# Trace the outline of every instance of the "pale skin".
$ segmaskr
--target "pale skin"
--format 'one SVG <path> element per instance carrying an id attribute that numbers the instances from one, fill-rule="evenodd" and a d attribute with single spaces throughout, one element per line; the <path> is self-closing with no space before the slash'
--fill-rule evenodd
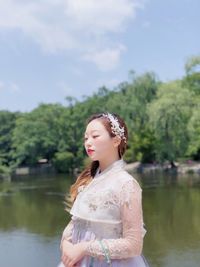
<path id="1" fill-rule="evenodd" d="M 121 141 L 120 137 L 116 136 L 112 138 L 103 124 L 100 119 L 95 119 L 88 124 L 86 128 L 84 142 L 84 144 L 86 151 L 91 148 L 94 152 L 88 155 L 94 161 L 98 160 L 101 172 L 103 171 L 110 165 L 117 160 L 119 160 L 118 147 Z M 62 261 L 65 267 L 77 267 L 79 266 L 78 262 L 85 256 L 87 255 L 86 250 L 87 246 L 88 246 L 90 241 L 86 242 L 82 242 L 75 244 L 73 244 L 65 239 L 62 244 Z"/>

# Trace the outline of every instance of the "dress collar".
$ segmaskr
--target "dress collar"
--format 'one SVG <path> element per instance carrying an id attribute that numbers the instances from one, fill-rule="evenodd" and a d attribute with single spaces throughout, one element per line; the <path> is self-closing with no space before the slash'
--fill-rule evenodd
<path id="1" fill-rule="evenodd" d="M 124 160 L 123 159 L 122 157 L 121 159 L 117 160 L 110 165 L 102 172 L 100 172 L 100 170 L 99 166 L 94 177 L 95 178 L 97 178 L 107 173 L 111 170 L 114 170 L 123 169 L 126 164 Z"/>

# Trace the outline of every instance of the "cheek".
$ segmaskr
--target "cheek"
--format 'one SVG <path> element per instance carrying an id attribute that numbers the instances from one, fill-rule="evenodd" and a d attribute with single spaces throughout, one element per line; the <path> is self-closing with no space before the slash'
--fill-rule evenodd
<path id="1" fill-rule="evenodd" d="M 97 140 L 95 140 L 95 146 L 99 147 L 98 148 L 98 150 L 101 150 L 108 149 L 108 148 L 113 146 L 112 142 L 110 138 L 100 138 Z"/>

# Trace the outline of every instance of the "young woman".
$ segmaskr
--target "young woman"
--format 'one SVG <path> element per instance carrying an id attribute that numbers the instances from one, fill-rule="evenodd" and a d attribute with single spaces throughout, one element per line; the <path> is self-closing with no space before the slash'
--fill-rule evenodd
<path id="1" fill-rule="evenodd" d="M 142 255 L 143 242 L 143 238 L 146 232 L 143 226 L 142 197 L 142 191 L 137 181 L 128 173 L 124 169 L 125 164 L 122 157 L 126 149 L 128 138 L 127 128 L 124 122 L 118 115 L 109 113 L 95 114 L 89 119 L 85 133 L 84 145 L 87 153 L 92 161 L 91 166 L 82 172 L 75 183 L 71 188 L 70 192 L 73 200 L 73 205 L 71 211 L 72 218 L 70 222 L 64 230 L 61 242 L 62 262 L 59 266 L 72 267 L 78 266 L 81 267 L 105 267 L 109 266 L 118 267 L 147 267 L 148 265 L 145 259 Z"/>

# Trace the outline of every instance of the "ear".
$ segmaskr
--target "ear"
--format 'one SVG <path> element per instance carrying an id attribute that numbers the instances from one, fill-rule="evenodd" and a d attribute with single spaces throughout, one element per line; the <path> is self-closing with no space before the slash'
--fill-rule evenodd
<path id="1" fill-rule="evenodd" d="M 121 138 L 119 136 L 115 136 L 114 138 L 113 136 L 113 143 L 114 147 L 118 147 L 119 146 L 121 142 Z"/>

